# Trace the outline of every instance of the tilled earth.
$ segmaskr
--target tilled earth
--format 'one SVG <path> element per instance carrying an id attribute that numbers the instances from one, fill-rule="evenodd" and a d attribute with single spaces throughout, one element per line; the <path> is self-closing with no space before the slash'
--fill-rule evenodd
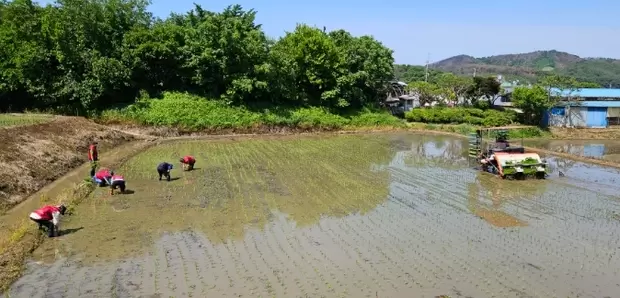
<path id="1" fill-rule="evenodd" d="M 231 143 L 194 143 L 148 151 L 122 169 L 135 175 L 131 195 L 106 197 L 103 190 L 95 194 L 91 202 L 83 204 L 63 228 L 74 232 L 48 242 L 37 252 L 26 273 L 9 291 L 10 297 L 435 297 L 441 295 L 457 297 L 612 297 L 620 292 L 620 201 L 614 196 L 620 189 L 615 181 L 617 171 L 551 159 L 567 176 L 559 178 L 555 172 L 547 181 L 503 181 L 471 169 L 461 157 L 467 143 L 444 137 L 388 135 L 372 135 L 298 141 L 250 141 Z M 152 157 L 166 158 L 166 150 L 193 152 L 207 149 L 211 156 L 196 172 L 183 174 L 181 179 L 168 183 L 153 182 L 146 172 Z M 362 141 L 368 147 L 346 151 L 342 147 L 359 147 Z M 227 160 L 234 151 L 237 160 Z M 255 164 L 246 168 L 240 164 Z"/>

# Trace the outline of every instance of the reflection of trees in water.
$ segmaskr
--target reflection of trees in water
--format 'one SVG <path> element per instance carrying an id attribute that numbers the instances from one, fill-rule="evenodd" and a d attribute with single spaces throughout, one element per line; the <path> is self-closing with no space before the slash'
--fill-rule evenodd
<path id="1" fill-rule="evenodd" d="M 466 158 L 464 152 L 465 148 L 463 140 L 451 137 L 437 136 L 421 136 L 418 138 L 411 140 L 411 150 L 407 152 L 406 161 L 408 165 L 414 166 L 427 165 L 425 166 L 456 167 L 463 167 L 466 163 Z"/>
<path id="2" fill-rule="evenodd" d="M 451 137 L 435 136 L 430 137 L 428 136 L 423 136 L 418 139 L 411 140 L 411 151 L 416 153 L 420 156 L 430 158 L 440 158 L 454 160 L 465 157 L 464 152 L 466 148 L 465 143 L 463 140 Z"/>
<path id="3" fill-rule="evenodd" d="M 578 162 L 578 161 L 562 158 L 550 157 L 552 158 L 547 158 L 547 160 L 549 164 L 551 172 L 555 172 L 559 171 L 566 172 L 579 163 Z"/>
<path id="4" fill-rule="evenodd" d="M 407 156 L 408 164 L 425 165 L 451 165 L 460 164 L 466 161 L 466 151 L 468 147 L 466 140 L 447 136 L 426 135 L 420 134 L 414 134 L 412 135 L 398 135 L 390 141 L 390 145 L 391 149 L 397 152 L 405 152 Z"/>

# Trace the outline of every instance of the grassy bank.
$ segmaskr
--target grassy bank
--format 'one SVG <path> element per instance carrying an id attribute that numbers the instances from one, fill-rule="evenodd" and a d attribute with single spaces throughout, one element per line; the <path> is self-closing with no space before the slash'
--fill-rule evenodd
<path id="1" fill-rule="evenodd" d="M 161 99 L 142 99 L 135 104 L 123 109 L 115 109 L 105 111 L 95 119 L 102 124 L 133 124 L 149 126 L 162 126 L 175 127 L 188 131 L 203 131 L 230 130 L 249 131 L 263 127 L 284 127 L 302 129 L 331 130 L 337 130 L 349 127 L 364 127 L 381 126 L 404 127 L 404 121 L 393 116 L 387 112 L 368 109 L 353 113 L 338 114 L 324 108 L 313 107 L 297 108 L 251 109 L 245 107 L 231 106 L 219 101 L 211 100 L 183 93 L 164 93 Z"/>
<path id="2" fill-rule="evenodd" d="M 122 109 L 106 110 L 95 119 L 102 124 L 121 124 L 154 127 L 175 127 L 183 132 L 228 133 L 247 133 L 274 132 L 285 130 L 293 132 L 314 130 L 319 131 L 386 129 L 407 129 L 437 131 L 465 134 L 475 131 L 476 127 L 515 124 L 514 117 L 512 112 L 487 111 L 465 108 L 449 108 L 417 109 L 406 114 L 407 120 L 411 121 L 419 119 L 411 115 L 422 115 L 423 120 L 449 123 L 472 122 L 468 124 L 431 124 L 411 122 L 396 118 L 386 111 L 367 109 L 351 113 L 339 114 L 324 108 L 313 107 L 295 108 L 252 109 L 244 107 L 231 106 L 221 102 L 181 93 L 164 93 L 161 99 L 153 99 L 145 98 L 130 106 Z M 543 137 L 549 135 L 544 130 L 533 127 L 510 131 L 510 138 L 530 138 Z"/>
<path id="3" fill-rule="evenodd" d="M 39 114 L 33 113 L 19 114 L 4 113 L 0 115 L 0 127 L 9 127 L 27 125 L 37 124 L 46 122 L 52 120 L 54 116 L 47 114 Z"/>
<path id="4" fill-rule="evenodd" d="M 4 291 L 16 280 L 20 277 L 25 265 L 25 260 L 39 245 L 47 237 L 39 230 L 36 225 L 26 218 L 22 221 L 9 228 L 0 238 L 0 291 Z M 76 205 L 94 189 L 94 185 L 89 182 L 84 182 L 75 185 L 62 194 L 55 198 L 40 197 L 40 205 L 64 203 L 68 207 L 67 216 L 70 216 Z"/>
<path id="5" fill-rule="evenodd" d="M 417 122 L 439 124 L 459 124 L 464 123 L 468 124 L 488 127 L 514 125 L 518 123 L 518 115 L 516 112 L 509 110 L 502 111 L 491 109 L 482 110 L 477 108 L 457 107 L 435 107 L 431 108 L 414 109 L 405 113 L 405 118 L 410 122 Z"/>
<path id="6" fill-rule="evenodd" d="M 437 124 L 425 123 L 411 122 L 406 124 L 408 128 L 414 130 L 431 131 L 435 131 L 458 134 L 461 135 L 468 135 L 474 132 L 481 127 L 479 126 L 468 124 Z M 510 129 L 508 131 L 509 138 L 513 140 L 517 140 L 522 138 L 526 139 L 541 138 L 546 138 L 551 136 L 551 132 L 537 127 L 532 126 L 530 127 L 522 127 Z"/>

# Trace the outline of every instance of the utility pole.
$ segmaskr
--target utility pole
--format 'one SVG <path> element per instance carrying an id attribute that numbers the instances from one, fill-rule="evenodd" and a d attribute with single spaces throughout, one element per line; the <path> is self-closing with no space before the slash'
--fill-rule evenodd
<path id="1" fill-rule="evenodd" d="M 476 77 L 476 68 L 474 68 L 473 77 Z"/>
<path id="2" fill-rule="evenodd" d="M 429 71 L 428 73 L 429 67 L 430 53 L 428 53 L 427 57 L 425 73 L 425 82 L 429 82 L 428 81 Z"/>

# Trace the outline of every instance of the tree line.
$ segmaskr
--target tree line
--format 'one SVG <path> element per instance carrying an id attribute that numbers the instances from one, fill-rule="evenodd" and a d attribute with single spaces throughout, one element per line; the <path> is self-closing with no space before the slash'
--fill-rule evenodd
<path id="1" fill-rule="evenodd" d="M 187 13 L 171 15 L 164 19 L 154 17 L 147 9 L 148 0 L 58 0 L 51 4 L 42 6 L 30 0 L 0 0 L 0 111 L 20 111 L 28 109 L 49 110 L 59 113 L 83 115 L 132 103 L 142 91 L 153 97 L 167 91 L 187 92 L 233 105 L 256 106 L 318 106 L 340 111 L 356 109 L 376 103 L 384 98 L 387 84 L 393 77 L 393 52 L 371 36 L 356 37 L 344 30 L 328 31 L 301 24 L 278 39 L 269 38 L 255 21 L 257 12 L 234 4 L 219 12 L 208 11 L 197 5 Z"/>
<path id="2" fill-rule="evenodd" d="M 506 95 L 506 90 L 502 89 L 501 83 L 496 77 L 490 76 L 479 76 L 475 77 L 456 75 L 449 72 L 433 71 L 429 70 L 427 75 L 425 68 L 421 66 L 403 65 L 395 65 L 395 75 L 408 84 L 407 90 L 417 95 L 421 105 L 423 105 L 433 102 L 442 105 L 452 103 L 456 105 L 474 106 L 482 109 L 490 108 L 496 99 L 502 95 Z M 516 89 L 529 89 L 533 87 L 543 87 L 546 91 L 550 88 L 570 89 L 589 88 L 601 88 L 597 83 L 577 81 L 574 77 L 550 74 L 540 78 L 536 84 L 520 85 L 513 87 Z"/>

